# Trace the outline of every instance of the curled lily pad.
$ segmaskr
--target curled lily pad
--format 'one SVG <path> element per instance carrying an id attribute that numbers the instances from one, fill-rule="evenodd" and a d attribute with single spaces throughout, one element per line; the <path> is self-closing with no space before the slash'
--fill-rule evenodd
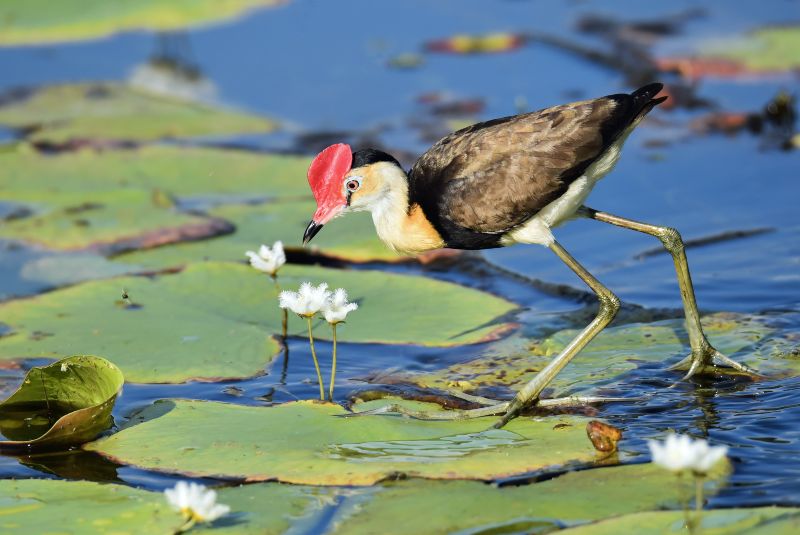
<path id="1" fill-rule="evenodd" d="M 0 18 L 3 22 L 0 38 L 0 45 L 36 44 L 101 38 L 121 31 L 146 29 L 157 30 L 174 30 L 218 21 L 237 16 L 249 9 L 280 4 L 286 0 L 227 0 L 223 2 L 215 0 L 138 0 L 134 2 L 115 2 L 111 4 L 102 0 L 64 0 L 54 3 L 43 0 L 5 0 L 0 8 Z"/>
<path id="2" fill-rule="evenodd" d="M 0 441 L 0 449 L 41 449 L 66 448 L 84 443 L 95 438 L 112 424 L 111 414 L 115 401 L 124 381 L 121 371 L 112 363 L 102 358 L 93 356 L 72 356 L 46 366 L 31 368 L 18 390 L 0 405 L 0 431 L 6 440 Z"/>
<path id="3" fill-rule="evenodd" d="M 116 83 L 103 82 L 82 84 L 47 86 L 13 98 L 8 98 L 0 107 L 0 124 L 10 127 L 28 129 L 27 139 L 39 143 L 61 145 L 69 142 L 90 140 L 139 141 L 197 136 L 238 134 L 273 131 L 276 125 L 272 121 L 253 115 L 203 104 L 156 95 Z"/>
<path id="4" fill-rule="evenodd" d="M 99 352 L 116 362 L 132 382 L 180 382 L 195 378 L 236 378 L 257 375 L 280 349 L 273 336 L 282 332 L 282 314 L 277 301 L 278 289 L 268 277 L 244 264 L 210 262 L 188 266 L 182 273 L 154 278 L 128 277 L 85 283 L 28 299 L 0 304 L 0 317 L 15 333 L 0 338 L 0 361 L 37 357 L 59 357 L 67 354 Z M 436 280 L 372 271 L 349 271 L 307 266 L 283 266 L 278 279 L 283 288 L 298 287 L 302 281 L 327 282 L 333 287 L 344 287 L 361 306 L 358 318 L 354 318 L 340 334 L 340 341 L 355 342 L 410 343 L 421 345 L 448 346 L 485 341 L 512 327 L 501 318 L 516 307 L 511 303 L 483 292 Z M 289 328 L 303 334 L 305 323 L 293 316 Z M 318 338 L 330 338 L 330 328 L 324 322 L 317 331 Z M 118 302 L 125 288 L 136 307 Z"/>
<path id="5" fill-rule="evenodd" d="M 254 481 L 267 480 L 316 485 L 368 485 L 399 474 L 436 479 L 494 479 L 537 470 L 546 470 L 569 463 L 591 463 L 597 454 L 585 434 L 586 418 L 571 416 L 542 419 L 518 418 L 501 430 L 487 430 L 496 419 L 487 418 L 457 421 L 427 421 L 387 416 L 340 417 L 349 414 L 340 405 L 303 401 L 268 407 L 249 407 L 213 402 L 168 400 L 156 403 L 132 419 L 135 425 L 84 447 L 115 460 L 147 469 L 198 476 L 234 477 Z M 405 406 L 419 410 L 441 410 L 437 405 L 399 400 Z M 383 401 L 358 404 L 358 410 L 369 410 Z"/>
<path id="6" fill-rule="evenodd" d="M 402 526 L 407 533 L 546 533 L 570 526 L 630 513 L 666 508 L 680 509 L 682 493 L 689 489 L 679 487 L 677 477 L 651 463 L 622 466 L 608 467 L 570 472 L 552 479 L 527 485 L 498 487 L 470 481 L 425 481 L 415 480 L 391 482 L 376 492 L 368 502 L 363 503 L 342 521 L 335 533 L 343 535 L 371 532 L 376 526 Z M 706 496 L 717 491 L 722 473 L 719 477 L 706 483 Z M 636 529 L 621 530 L 614 533 L 639 533 Z"/>
<path id="7" fill-rule="evenodd" d="M 689 353 L 688 340 L 681 320 L 668 320 L 647 324 L 632 324 L 604 329 L 551 383 L 556 395 L 560 396 L 616 383 L 620 377 L 643 363 L 663 362 L 665 366 L 678 360 Z M 441 370 L 415 374 L 404 372 L 375 376 L 371 381 L 386 383 L 410 383 L 426 388 L 454 388 L 471 391 L 484 387 L 501 387 L 518 388 L 527 382 L 553 358 L 579 332 L 571 329 L 558 332 L 544 339 L 530 339 L 517 335 L 500 341 L 486 350 L 486 355 L 468 362 L 456 364 Z M 717 314 L 703 318 L 705 332 L 719 350 L 750 365 L 763 369 L 774 342 L 768 338 L 775 331 L 763 317 L 728 314 Z M 788 361 L 772 359 L 771 368 L 792 364 Z"/>
<path id="8" fill-rule="evenodd" d="M 739 508 L 703 511 L 702 522 L 696 530 L 701 533 L 712 533 L 716 535 L 753 535 L 757 534 L 788 535 L 797 533 L 800 528 L 800 509 L 785 507 L 761 507 L 759 508 Z M 635 533 L 645 535 L 660 535 L 666 533 L 677 533 L 686 532 L 684 512 L 676 511 L 653 511 L 626 515 L 562 531 L 566 535 L 616 535 L 622 533 Z"/>
<path id="9" fill-rule="evenodd" d="M 173 534 L 184 522 L 180 514 L 169 507 L 162 493 L 138 489 L 122 485 L 77 481 L 29 479 L 0 481 L 0 530 L 5 534 L 58 533 L 104 534 L 117 533 Z M 275 484 L 260 484 L 216 489 L 218 502 L 231 507 L 231 513 L 219 519 L 209 527 L 215 533 L 230 535 L 246 535 L 283 534 L 292 526 L 307 520 L 312 524 L 314 517 L 329 503 L 334 502 L 338 493 L 337 489 L 324 489 Z M 203 525 L 195 527 L 191 532 L 204 532 Z"/>

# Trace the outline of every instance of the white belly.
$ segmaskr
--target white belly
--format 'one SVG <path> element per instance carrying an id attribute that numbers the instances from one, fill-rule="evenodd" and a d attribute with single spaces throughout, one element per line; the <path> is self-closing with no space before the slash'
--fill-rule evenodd
<path id="1" fill-rule="evenodd" d="M 515 243 L 538 244 L 548 246 L 555 241 L 551 229 L 558 226 L 572 218 L 577 210 L 582 206 L 597 182 L 604 176 L 611 171 L 619 158 L 621 149 L 629 132 L 626 132 L 596 161 L 586 169 L 584 175 L 572 182 L 566 192 L 539 211 L 536 215 L 521 226 L 504 236 L 501 243 L 505 245 L 511 245 Z"/>

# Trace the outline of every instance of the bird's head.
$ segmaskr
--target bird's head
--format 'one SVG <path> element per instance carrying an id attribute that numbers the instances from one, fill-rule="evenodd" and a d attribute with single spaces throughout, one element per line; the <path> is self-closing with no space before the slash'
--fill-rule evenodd
<path id="1" fill-rule="evenodd" d="M 405 175 L 400 165 L 392 156 L 380 151 L 369 149 L 353 152 L 348 144 L 336 144 L 326 148 L 313 159 L 308 171 L 308 181 L 317 204 L 317 209 L 304 234 L 303 243 L 308 243 L 321 229 L 323 225 L 348 211 L 357 211 L 370 210 L 388 195 L 391 176 L 399 172 Z"/>

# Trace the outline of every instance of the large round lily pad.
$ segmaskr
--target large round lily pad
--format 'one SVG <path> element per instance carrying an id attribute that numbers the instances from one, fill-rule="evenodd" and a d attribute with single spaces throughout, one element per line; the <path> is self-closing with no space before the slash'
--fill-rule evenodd
<path id="1" fill-rule="evenodd" d="M 541 419 L 517 418 L 501 430 L 489 429 L 496 417 L 457 421 L 427 421 L 389 416 L 338 417 L 348 413 L 339 405 L 305 401 L 267 407 L 248 407 L 214 402 L 165 400 L 148 407 L 133 420 L 135 424 L 114 435 L 85 446 L 115 460 L 147 469 L 199 476 L 217 476 L 321 485 L 366 485 L 401 474 L 436 479 L 492 479 L 574 463 L 587 463 L 595 460 L 596 452 L 586 436 L 586 418 L 570 416 Z M 441 410 L 438 405 L 399 401 L 417 409 Z M 366 410 L 384 402 L 361 403 L 357 409 Z"/>
<path id="2" fill-rule="evenodd" d="M 183 265 L 191 261 L 208 260 L 241 260 L 243 250 L 252 249 L 258 244 L 281 240 L 287 248 L 302 248 L 302 234 L 316 208 L 313 202 L 282 202 L 261 204 L 254 206 L 242 205 L 224 206 L 208 211 L 210 216 L 231 222 L 237 228 L 235 233 L 216 239 L 199 242 L 182 243 L 145 251 L 139 251 L 119 257 L 119 261 L 144 266 L 153 270 Z M 377 237 L 370 215 L 366 213 L 356 213 L 330 223 L 315 239 L 309 250 L 323 253 L 327 256 L 355 261 L 385 260 L 392 261 L 403 258 L 383 244 Z"/>
<path id="3" fill-rule="evenodd" d="M 689 353 L 688 340 L 682 320 L 668 320 L 647 324 L 633 324 L 605 329 L 558 375 L 551 385 L 557 396 L 584 392 L 592 387 L 607 386 L 617 382 L 620 377 L 643 363 L 660 362 L 667 366 L 678 361 Z M 456 364 L 441 370 L 417 374 L 402 372 L 376 376 L 373 381 L 385 383 L 410 383 L 426 388 L 454 388 L 471 391 L 484 387 L 507 387 L 516 389 L 528 381 L 557 355 L 579 331 L 570 329 L 558 332 L 542 340 L 529 339 L 519 335 L 502 340 L 487 349 L 486 355 L 468 362 Z M 769 342 L 761 342 L 776 330 L 767 324 L 765 318 L 730 314 L 717 314 L 703 318 L 706 335 L 719 350 L 766 373 L 791 366 L 791 359 L 781 359 L 771 351 Z"/>
<path id="4" fill-rule="evenodd" d="M 93 352 L 102 354 L 120 366 L 130 382 L 180 382 L 192 378 L 244 377 L 259 373 L 280 348 L 271 335 L 280 333 L 282 315 L 277 303 L 277 289 L 266 275 L 243 264 L 209 262 L 191 266 L 181 273 L 153 278 L 131 277 L 89 282 L 32 298 L 0 304 L 0 317 L 14 332 L 0 339 L 0 359 L 11 360 L 34 357 L 55 357 Z M 515 308 L 511 303 L 482 292 L 427 278 L 389 274 L 377 271 L 349 271 L 303 266 L 284 266 L 278 279 L 285 288 L 296 288 L 302 281 L 327 282 L 333 287 L 344 287 L 362 307 L 339 333 L 341 342 L 411 343 L 421 345 L 448 346 L 482 341 L 511 326 L 498 318 Z M 299 335 L 304 335 L 305 323 L 292 315 L 289 328 Z M 329 338 L 331 329 L 323 322 L 316 330 L 318 338 Z M 121 290 L 127 289 L 133 306 L 120 303 Z"/>
<path id="5" fill-rule="evenodd" d="M 0 449 L 23 449 L 66 448 L 78 445 L 93 439 L 112 425 L 111 414 L 117 396 L 124 382 L 123 375 L 115 365 L 102 358 L 88 355 L 68 357 L 50 365 L 31 369 L 18 389 L 7 399 L 0 404 L 0 432 L 5 439 L 0 442 Z"/>
<path id="6" fill-rule="evenodd" d="M 46 0 L 5 0 L 0 6 L 0 45 L 34 44 L 92 39 L 108 36 L 120 31 L 145 29 L 156 30 L 174 30 L 201 24 L 206 24 L 236 16 L 249 9 L 280 4 L 285 0 L 144 0 L 109 2 L 105 0 L 60 0 L 53 2 Z"/>
<path id="7" fill-rule="evenodd" d="M 389 483 L 375 493 L 369 502 L 361 504 L 337 526 L 334 532 L 343 535 L 375 532 L 379 526 L 402 526 L 405 533 L 548 533 L 568 526 L 635 512 L 681 507 L 681 495 L 690 489 L 679 488 L 676 476 L 650 463 L 570 472 L 553 479 L 528 485 L 500 487 L 468 481 L 445 481 L 437 482 L 413 480 Z M 719 485 L 718 480 L 706 483 L 706 494 L 714 493 Z M 637 533 L 636 529 L 621 530 L 614 533 Z"/>
<path id="8" fill-rule="evenodd" d="M 789 535 L 797 533 L 800 528 L 800 509 L 781 507 L 764 507 L 748 509 L 741 508 L 704 511 L 698 532 L 719 535 Z M 617 535 L 623 533 L 635 533 L 643 535 L 657 535 L 687 533 L 684 514 L 679 511 L 654 511 L 631 514 L 563 531 L 564 535 Z"/>
<path id="9" fill-rule="evenodd" d="M 99 82 L 79 84 L 47 86 L 5 101 L 0 107 L 0 124 L 9 127 L 30 129 L 27 139 L 37 142 L 57 145 L 78 140 L 146 141 L 165 138 L 269 132 L 276 127 L 272 121 L 253 115 L 149 93 L 117 83 Z"/>
<path id="10" fill-rule="evenodd" d="M 184 523 L 180 515 L 169 507 L 162 493 L 142 490 L 120 485 L 77 481 L 47 480 L 2 480 L 0 484 L 0 532 L 7 534 L 59 533 L 104 534 L 171 534 Z M 260 484 L 217 489 L 218 502 L 231 507 L 231 513 L 209 526 L 201 525 L 191 531 L 234 535 L 243 534 L 282 534 L 292 525 L 318 512 L 336 491 L 278 484 Z"/>
<path id="11" fill-rule="evenodd" d="M 720 42 L 708 41 L 700 52 L 701 57 L 705 56 L 725 58 L 737 62 L 752 72 L 767 71 L 790 71 L 800 67 L 800 24 L 765 27 L 749 33 L 737 39 Z"/>

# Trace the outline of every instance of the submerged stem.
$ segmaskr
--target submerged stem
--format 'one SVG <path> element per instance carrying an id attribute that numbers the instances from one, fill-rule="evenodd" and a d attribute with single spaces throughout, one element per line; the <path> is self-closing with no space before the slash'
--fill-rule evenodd
<path id="1" fill-rule="evenodd" d="M 331 324 L 333 336 L 332 365 L 331 374 L 329 389 L 329 401 L 333 402 L 334 390 L 335 376 L 336 372 L 337 356 L 337 326 L 336 322 Z"/>
<path id="2" fill-rule="evenodd" d="M 311 352 L 318 379 L 320 394 L 320 400 L 324 401 L 324 386 L 315 350 L 314 342 L 312 332 L 312 316 L 307 317 L 308 332 L 310 344 Z"/>

